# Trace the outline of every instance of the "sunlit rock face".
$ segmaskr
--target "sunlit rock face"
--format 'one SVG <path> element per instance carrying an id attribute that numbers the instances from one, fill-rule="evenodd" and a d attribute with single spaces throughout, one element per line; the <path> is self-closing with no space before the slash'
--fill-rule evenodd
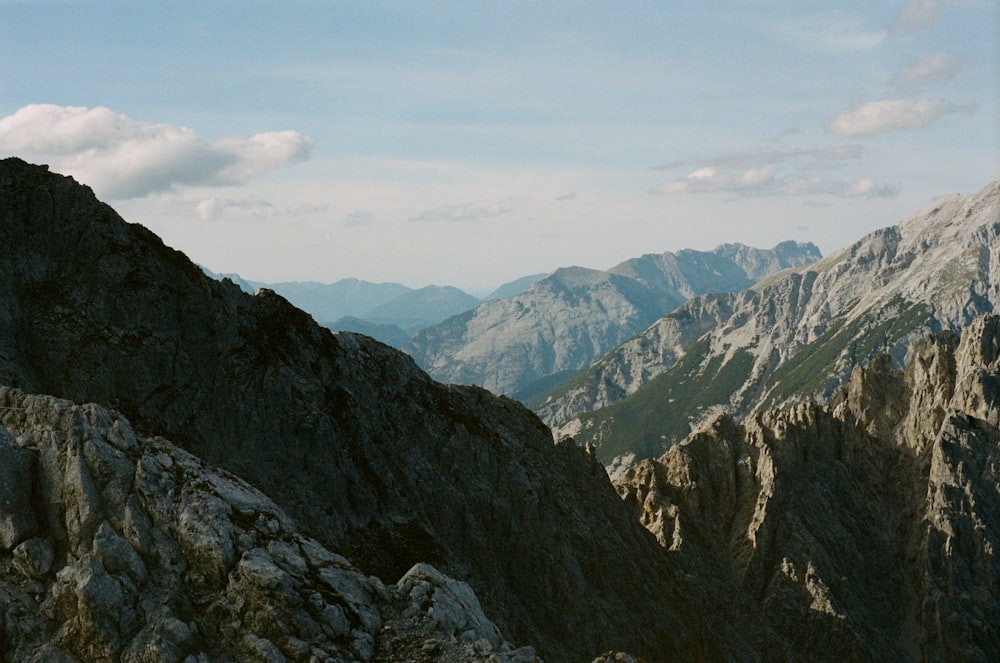
<path id="1" fill-rule="evenodd" d="M 715 419 L 662 458 L 626 470 L 615 489 L 593 450 L 565 441 L 553 445 L 550 429 L 518 403 L 477 388 L 438 385 L 404 355 L 363 336 L 329 333 L 273 292 L 249 295 L 207 276 L 140 226 L 129 225 L 74 181 L 10 158 L 0 162 L 0 600 L 0 653 L 13 661 L 413 660 L 418 661 L 608 661 L 996 659 L 997 439 L 997 319 L 988 317 L 914 345 L 905 371 L 886 358 L 855 367 L 831 401 L 763 411 L 741 421 Z"/>
<path id="2" fill-rule="evenodd" d="M 975 320 L 958 339 L 948 332 L 916 344 L 905 372 L 895 368 L 886 354 L 853 371 L 847 386 L 827 405 L 808 404 L 757 414 L 739 426 L 724 416 L 692 434 L 657 460 L 644 460 L 625 472 L 617 482 L 618 491 L 669 553 L 722 575 L 756 599 L 778 629 L 805 658 L 904 660 L 995 660 L 1000 653 L 1000 600 L 996 551 L 1000 542 L 1000 432 L 997 426 L 1000 403 L 1000 317 L 990 315 Z"/>
<path id="3" fill-rule="evenodd" d="M 813 263 L 821 257 L 815 245 L 788 241 L 766 250 L 738 244 L 724 244 L 711 251 L 684 250 L 674 253 L 650 254 L 624 262 L 606 271 L 574 267 L 561 268 L 534 283 L 529 289 L 512 297 L 484 302 L 473 310 L 418 333 L 404 348 L 436 379 L 446 382 L 477 384 L 493 391 L 524 399 L 543 392 L 600 357 L 688 299 L 702 294 L 742 290 L 774 271 Z"/>
<path id="4" fill-rule="evenodd" d="M 387 584 L 356 569 L 348 560 L 299 532 L 288 516 L 262 493 L 232 475 L 210 467 L 164 439 L 138 436 L 126 418 L 94 405 L 78 406 L 63 400 L 0 388 L 0 454 L 24 473 L 17 484 L 6 483 L 0 517 L 11 526 L 0 568 L 0 617 L 6 661 L 47 661 L 394 660 L 393 655 L 435 643 L 434 651 L 468 660 L 534 660 L 534 649 L 512 647 L 483 613 L 472 588 L 424 564 L 415 566 L 397 583 Z"/>
<path id="5" fill-rule="evenodd" d="M 144 437 L 163 436 L 209 464 L 220 466 L 266 493 L 311 537 L 385 584 L 394 583 L 416 563 L 425 563 L 473 587 L 485 614 L 511 642 L 530 644 L 547 660 L 579 660 L 615 648 L 655 660 L 682 652 L 745 652 L 747 643 L 721 614 L 712 618 L 730 636 L 720 641 L 700 630 L 700 611 L 675 609 L 699 602 L 616 494 L 600 464 L 573 444 L 553 445 L 549 430 L 523 406 L 480 389 L 436 384 L 405 355 L 364 336 L 331 333 L 266 289 L 251 297 L 232 284 L 213 280 L 143 227 L 126 223 L 78 183 L 15 159 L 0 161 L 0 381 L 28 392 L 49 394 L 78 403 L 94 402 L 122 413 Z M 13 546 L 41 526 L 12 501 L 12 516 L 0 522 L 0 529 Z M 213 557 L 217 577 L 244 553 L 221 544 Z M 632 602 L 649 608 L 634 614 L 621 608 Z M 31 463 L 19 452 L 11 451 L 12 463 Z M 722 590 L 709 582 L 708 594 Z"/>
<path id="6" fill-rule="evenodd" d="M 827 401 L 850 377 L 855 366 L 887 353 L 896 367 L 903 368 L 915 341 L 944 329 L 958 334 L 977 317 L 1000 308 L 1000 181 L 970 196 L 949 195 L 903 223 L 876 231 L 848 247 L 813 264 L 771 275 L 745 291 L 694 298 L 600 359 L 570 385 L 537 404 L 536 411 L 550 425 L 596 446 L 603 461 L 632 452 L 638 457 L 656 457 L 687 434 L 691 427 L 724 411 L 739 419 L 757 410 L 811 400 Z M 662 417 L 646 417 L 655 408 Z"/>

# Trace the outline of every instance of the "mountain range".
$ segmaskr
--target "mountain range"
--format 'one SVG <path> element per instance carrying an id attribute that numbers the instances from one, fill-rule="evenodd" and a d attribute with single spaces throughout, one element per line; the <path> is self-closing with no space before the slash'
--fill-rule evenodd
<path id="1" fill-rule="evenodd" d="M 686 250 L 640 256 L 605 271 L 576 267 L 562 268 L 536 281 L 521 294 L 484 302 L 471 310 L 419 331 L 403 348 L 434 378 L 445 382 L 477 384 L 495 392 L 525 399 L 574 374 L 691 297 L 705 293 L 742 290 L 768 274 L 781 269 L 811 263 L 821 258 L 818 249 L 813 245 L 786 241 L 767 251 L 736 244 L 725 244 L 709 252 Z"/>
<path id="2" fill-rule="evenodd" d="M 561 661 L 886 660 L 995 660 L 1000 657 L 1000 572 L 994 552 L 1000 544 L 1000 318 L 970 310 L 966 326 L 923 336 L 908 346 L 904 371 L 890 353 L 847 367 L 849 377 L 821 404 L 807 402 L 706 421 L 660 456 L 633 464 L 612 483 L 594 448 L 560 439 L 520 403 L 477 387 L 436 383 L 407 356 L 364 335 L 331 332 L 269 289 L 250 296 L 233 283 L 215 281 L 140 225 L 127 223 L 82 185 L 15 158 L 0 161 L 0 594 L 0 656 L 11 661 L 401 661 Z M 986 246 L 969 265 L 994 264 L 997 186 L 945 206 L 926 225 Z M 957 288 L 945 268 L 928 272 L 925 286 L 943 295 Z M 802 271 L 769 278 L 741 297 L 751 298 Z M 965 234 L 961 221 L 993 214 L 981 231 Z M 961 301 L 931 299 L 933 311 L 966 309 Z M 892 263 L 874 252 L 844 262 Z M 813 348 L 843 349 L 835 334 Z M 740 296 L 713 295 L 702 308 Z M 813 288 L 810 307 L 825 296 Z"/>
<path id="3" fill-rule="evenodd" d="M 229 279 L 250 295 L 260 288 L 267 288 L 281 295 L 294 305 L 311 314 L 317 322 L 335 331 L 343 330 L 363 332 L 396 347 L 402 346 L 415 332 L 476 306 L 481 300 L 452 286 L 439 286 L 431 285 L 415 289 L 396 283 L 374 283 L 354 278 L 345 278 L 331 284 L 298 281 L 271 283 L 248 280 L 237 274 L 217 274 L 203 267 L 207 275 L 217 279 Z"/>
<path id="4" fill-rule="evenodd" d="M 1000 184 L 992 184 L 973 196 L 947 196 L 905 222 L 877 231 L 817 263 L 773 274 L 745 291 L 696 297 L 611 352 L 564 387 L 531 403 L 546 422 L 598 448 L 598 455 L 607 463 L 617 456 L 655 457 L 688 433 L 701 420 L 721 410 L 737 416 L 811 398 L 826 399 L 847 380 L 855 366 L 886 352 L 900 368 L 915 340 L 946 329 L 958 333 L 978 315 L 995 310 L 1000 300 Z"/>

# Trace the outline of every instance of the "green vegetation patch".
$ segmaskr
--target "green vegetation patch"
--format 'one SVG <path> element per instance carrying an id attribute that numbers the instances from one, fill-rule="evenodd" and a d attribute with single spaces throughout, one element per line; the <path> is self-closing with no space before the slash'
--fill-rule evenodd
<path id="1" fill-rule="evenodd" d="M 724 355 L 710 356 L 709 338 L 703 338 L 689 348 L 685 355 L 669 369 L 649 382 L 627 399 L 583 416 L 584 430 L 576 437 L 579 443 L 591 442 L 596 445 L 599 459 L 606 463 L 620 454 L 635 453 L 638 459 L 657 457 L 689 433 L 691 421 L 697 421 L 707 407 L 729 404 L 730 399 L 749 379 L 754 363 L 754 356 L 745 350 L 736 351 L 727 362 Z"/>
<path id="2" fill-rule="evenodd" d="M 924 304 L 908 302 L 897 296 L 882 310 L 888 314 L 883 320 L 861 317 L 847 323 L 842 319 L 834 320 L 826 332 L 779 366 L 767 379 L 765 386 L 768 396 L 762 407 L 769 408 L 793 398 L 809 398 L 823 391 L 837 377 L 837 359 L 846 355 L 851 366 L 869 359 L 878 353 L 887 352 L 898 342 L 914 330 L 928 323 L 929 308 Z"/>

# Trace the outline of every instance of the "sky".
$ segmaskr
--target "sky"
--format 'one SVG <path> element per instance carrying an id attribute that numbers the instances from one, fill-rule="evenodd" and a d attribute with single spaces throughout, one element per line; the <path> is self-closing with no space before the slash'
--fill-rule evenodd
<path id="1" fill-rule="evenodd" d="M 298 1 L 0 1 L 0 156 L 20 156 L 86 183 L 127 220 L 145 225 L 208 269 L 261 281 L 335 281 L 348 277 L 409 285 L 454 285 L 478 295 L 521 276 L 575 264 L 603 270 L 633 256 L 736 242 L 767 248 L 783 240 L 812 241 L 827 255 L 877 228 L 902 222 L 946 193 L 973 193 L 1000 176 L 1000 4 L 995 0 L 672 2 L 634 1 L 378 2 Z"/>

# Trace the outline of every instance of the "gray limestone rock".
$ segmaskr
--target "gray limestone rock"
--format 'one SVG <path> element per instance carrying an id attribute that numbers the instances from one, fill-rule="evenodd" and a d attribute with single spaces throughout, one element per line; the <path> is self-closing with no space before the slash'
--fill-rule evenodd
<path id="1" fill-rule="evenodd" d="M 0 387 L 0 424 L 10 457 L 27 467 L 4 510 L 23 515 L 25 494 L 35 522 L 9 528 L 12 549 L 0 550 L 0 640 L 8 660 L 143 660 L 524 661 L 538 654 L 550 661 L 589 660 L 602 651 L 625 651 L 649 661 L 844 659 L 996 659 L 995 598 L 996 424 L 995 319 L 970 324 L 957 347 L 943 335 L 913 351 L 926 362 L 902 372 L 883 360 L 855 370 L 851 356 L 835 355 L 848 391 L 825 405 L 805 404 L 705 426 L 661 460 L 626 476 L 621 500 L 592 449 L 552 441 L 549 429 L 517 403 L 474 388 L 436 384 L 404 356 L 367 338 L 327 332 L 271 291 L 248 296 L 231 284 L 214 282 L 143 228 L 127 224 L 76 183 L 15 160 L 0 161 L 0 381 L 73 401 Z M 720 303 L 711 314 L 726 320 L 727 336 L 704 343 L 713 358 L 764 328 L 779 335 L 793 329 L 793 309 L 818 322 L 805 345 L 824 335 L 818 292 L 829 284 L 806 269 Z M 879 290 L 877 275 L 924 258 L 907 243 L 923 231 L 943 237 L 930 252 L 941 259 L 962 235 L 955 213 L 990 214 L 989 195 L 972 204 L 954 200 L 908 229 L 880 233 L 815 272 L 870 266 L 865 287 L 845 283 L 837 297 Z M 938 288 L 940 309 L 976 316 L 953 281 Z M 775 306 L 755 319 L 742 304 L 771 292 Z M 992 281 L 972 284 L 979 307 L 994 296 Z M 974 270 L 997 261 L 979 252 L 958 266 Z M 880 325 L 907 312 L 895 304 L 885 309 Z M 396 584 L 418 562 L 424 571 Z"/>
<path id="2" fill-rule="evenodd" d="M 26 539 L 37 530 L 38 526 L 35 513 L 32 507 L 32 481 L 34 462 L 33 453 L 18 446 L 6 431 L 0 430 L 0 550 L 10 550 Z"/>
<path id="3" fill-rule="evenodd" d="M 546 423 L 584 443 L 594 443 L 604 462 L 632 450 L 640 458 L 658 455 L 689 432 L 688 420 L 695 425 L 725 411 L 740 419 L 755 411 L 811 399 L 827 400 L 849 380 L 855 367 L 885 353 L 900 370 L 917 340 L 946 330 L 958 334 L 977 317 L 1000 308 L 1000 181 L 969 196 L 950 195 L 898 225 L 879 230 L 817 263 L 768 276 L 744 292 L 694 298 L 612 351 L 536 408 Z M 659 401 L 663 421 L 642 418 L 652 400 Z M 647 441 L 655 436 L 661 440 L 655 445 Z M 686 391 L 695 396 L 678 399 Z"/>
<path id="4" fill-rule="evenodd" d="M 1000 316 L 987 315 L 967 326 L 957 347 L 952 335 L 940 335 L 916 346 L 905 373 L 894 368 L 887 356 L 855 369 L 849 382 L 830 405 L 808 404 L 757 414 L 740 425 L 725 417 L 700 428 L 656 461 L 642 461 L 623 473 L 617 484 L 620 493 L 666 549 L 732 581 L 735 591 L 753 596 L 779 633 L 793 642 L 798 655 L 811 659 L 864 660 L 996 660 L 1000 655 L 1000 569 L 994 553 L 1000 544 L 1000 430 L 991 420 L 1000 402 L 1000 367 L 995 350 L 1000 342 Z"/>
<path id="5" fill-rule="evenodd" d="M 0 383 L 105 407 L 62 408 L 62 416 L 80 419 L 80 434 L 67 445 L 46 444 L 37 456 L 44 483 L 61 486 L 35 502 L 58 557 L 93 554 L 93 540 L 104 521 L 139 554 L 147 568 L 162 568 L 203 588 L 228 584 L 245 552 L 288 535 L 291 514 L 301 531 L 390 585 L 420 561 L 472 586 L 485 614 L 513 641 L 529 643 L 547 660 L 581 660 L 610 648 L 666 657 L 690 647 L 743 652 L 747 641 L 721 619 L 717 626 L 733 638 L 705 637 L 695 610 L 673 612 L 670 606 L 691 603 L 654 541 L 631 516 L 604 475 L 581 450 L 553 446 L 549 430 L 523 406 L 480 389 L 436 384 L 406 356 L 363 336 L 331 333 L 270 290 L 248 295 L 230 282 L 216 282 L 141 226 L 126 223 L 78 183 L 14 159 L 0 161 L 0 367 Z M 209 492 L 194 490 L 197 464 L 175 448 L 160 449 L 149 434 L 160 435 L 253 484 L 281 505 L 263 510 L 243 489 L 209 475 Z M 374 619 L 344 608 L 360 648 Z M 219 610 L 217 628 L 236 629 L 243 613 Z M 650 607 L 636 616 L 619 609 L 632 601 Z M 87 430 L 102 430 L 106 445 L 95 444 Z M 274 633 L 259 636 L 281 648 L 286 641 Z M 252 619 L 271 624 L 264 612 L 252 611 Z M 291 616 L 305 609 L 297 602 L 287 605 Z"/>
<path id="6" fill-rule="evenodd" d="M 58 520 L 76 528 L 72 540 L 51 538 L 57 532 L 36 524 L 35 533 L 0 560 L 0 610 L 5 660 L 168 662 L 215 660 L 291 661 L 295 660 L 368 661 L 374 658 L 386 619 L 394 619 L 393 643 L 397 647 L 422 647 L 429 637 L 445 642 L 460 637 L 460 650 L 475 655 L 465 660 L 486 660 L 485 654 L 530 651 L 513 649 L 484 614 L 472 588 L 427 566 L 389 587 L 357 570 L 341 557 L 300 533 L 289 518 L 271 501 L 243 481 L 215 470 L 165 440 L 129 435 L 128 444 L 121 445 L 121 431 L 132 429 L 125 418 L 92 405 L 80 407 L 50 397 L 32 396 L 0 386 L 0 431 L 8 443 L 27 454 L 47 454 L 64 460 L 57 473 L 44 473 L 36 465 L 26 465 L 27 485 L 38 484 L 41 499 L 56 506 Z M 83 527 L 67 514 L 100 513 L 98 525 Z M 89 509 L 76 503 L 127 505 L 121 509 Z M 88 490 L 80 490 L 81 477 L 88 477 Z M 89 453 L 72 455 L 84 444 Z"/>

